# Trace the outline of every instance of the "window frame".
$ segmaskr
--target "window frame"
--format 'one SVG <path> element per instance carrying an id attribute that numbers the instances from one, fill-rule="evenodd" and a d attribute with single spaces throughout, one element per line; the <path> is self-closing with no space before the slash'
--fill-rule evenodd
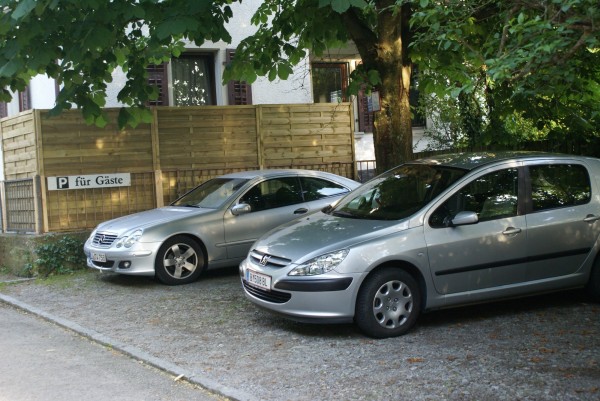
<path id="1" fill-rule="evenodd" d="M 482 223 L 499 219 L 516 217 L 524 214 L 523 201 L 525 193 L 525 189 L 523 184 L 524 180 L 524 171 L 522 167 L 515 165 L 504 165 L 499 168 L 469 177 L 469 179 L 453 190 L 445 200 L 434 207 L 427 221 L 430 228 L 435 229 L 447 228 L 447 224 L 438 224 L 432 220 L 437 217 L 438 212 L 444 208 L 447 209 L 446 205 L 467 188 L 485 177 L 495 174 L 497 175 L 502 172 L 506 172 L 510 170 L 515 170 L 517 182 L 516 185 L 516 209 L 515 213 L 511 215 L 501 214 L 484 218 L 479 217 L 485 202 L 488 198 L 481 200 L 481 210 L 468 210 L 464 208 L 457 210 L 455 214 L 447 216 L 453 219 L 460 211 L 469 211 L 477 213 L 478 217 L 478 223 Z"/>
<path id="2" fill-rule="evenodd" d="M 215 54 L 208 52 L 188 52 L 181 54 L 177 59 L 204 59 L 208 62 L 206 64 L 208 68 L 209 80 L 211 85 L 210 94 L 212 101 L 213 102 L 205 104 L 205 106 L 212 106 L 217 105 L 216 81 L 215 68 Z M 168 74 L 169 75 L 168 94 L 170 105 L 177 107 L 174 84 L 173 61 L 176 59 L 172 59 L 169 63 Z M 202 105 L 194 105 L 197 106 L 204 106 Z"/>
<path id="3" fill-rule="evenodd" d="M 313 95 L 313 103 L 321 103 L 323 102 L 319 102 L 315 99 L 316 91 L 315 93 L 314 72 L 315 69 L 336 69 L 340 70 L 341 87 L 342 97 L 342 102 L 347 102 L 346 91 L 348 86 L 349 80 L 349 66 L 347 62 L 312 62 L 311 65 L 312 89 Z M 323 103 L 333 103 L 331 101 Z"/>
<path id="4" fill-rule="evenodd" d="M 547 163 L 535 163 L 529 164 L 524 167 L 526 171 L 527 181 L 527 195 L 526 214 L 539 213 L 560 209 L 585 205 L 589 204 L 591 202 L 593 195 L 593 189 L 592 180 L 589 169 L 584 164 L 566 160 L 564 161 L 554 161 Z M 587 185 L 589 189 L 588 197 L 586 201 L 582 203 L 572 203 L 534 210 L 533 189 L 533 178 L 531 172 L 531 168 L 542 167 L 556 167 L 561 165 L 566 166 L 575 166 L 581 169 L 586 174 L 587 180 Z"/>

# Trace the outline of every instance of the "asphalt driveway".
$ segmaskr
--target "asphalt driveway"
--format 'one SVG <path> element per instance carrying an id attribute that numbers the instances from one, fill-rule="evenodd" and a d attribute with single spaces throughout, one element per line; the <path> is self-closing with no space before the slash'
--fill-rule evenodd
<path id="1" fill-rule="evenodd" d="M 58 279 L 21 282 L 0 285 L 0 299 L 35 312 L 101 342 L 110 343 L 132 356 L 147 359 L 157 367 L 184 375 L 187 379 L 234 399 L 259 400 L 457 400 L 600 400 L 600 305 L 590 303 L 577 291 L 573 291 L 430 313 L 422 316 L 415 330 L 403 337 L 381 340 L 364 337 L 353 325 L 310 325 L 291 322 L 259 309 L 244 299 L 236 268 L 207 274 L 199 282 L 171 288 L 151 279 L 97 273 L 92 271 Z"/>

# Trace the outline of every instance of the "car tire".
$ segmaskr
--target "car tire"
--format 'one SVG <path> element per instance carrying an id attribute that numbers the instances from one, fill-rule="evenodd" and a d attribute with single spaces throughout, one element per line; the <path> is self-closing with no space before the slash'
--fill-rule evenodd
<path id="1" fill-rule="evenodd" d="M 159 249 L 155 262 L 155 273 L 157 278 L 163 283 L 169 285 L 174 285 L 187 284 L 197 280 L 203 271 L 205 266 L 205 262 L 204 253 L 200 245 L 194 240 L 188 237 L 179 235 L 168 239 Z"/>
<path id="2" fill-rule="evenodd" d="M 383 338 L 399 336 L 408 332 L 415 324 L 421 309 L 421 292 L 417 282 L 407 271 L 397 268 L 388 268 L 376 271 L 367 277 L 358 294 L 355 311 L 355 321 L 358 326 L 366 335 L 376 338 Z"/>
<path id="3" fill-rule="evenodd" d="M 586 291 L 588 295 L 592 300 L 596 302 L 600 302 L 600 257 L 596 259 L 596 260 L 593 266 L 588 283 L 586 286 Z"/>

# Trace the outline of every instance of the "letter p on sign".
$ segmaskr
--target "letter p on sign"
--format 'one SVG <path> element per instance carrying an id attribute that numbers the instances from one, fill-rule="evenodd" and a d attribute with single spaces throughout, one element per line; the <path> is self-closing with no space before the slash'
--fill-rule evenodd
<path id="1" fill-rule="evenodd" d="M 69 181 L 68 177 L 57 177 L 56 180 L 57 180 L 56 184 L 58 189 L 64 189 L 69 188 Z"/>

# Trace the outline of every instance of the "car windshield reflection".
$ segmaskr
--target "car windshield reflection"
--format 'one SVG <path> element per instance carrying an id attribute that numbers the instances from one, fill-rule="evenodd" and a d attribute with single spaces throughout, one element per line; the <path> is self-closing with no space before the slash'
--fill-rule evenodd
<path id="1" fill-rule="evenodd" d="M 239 178 L 216 178 L 208 181 L 195 188 L 172 203 L 171 206 L 177 206 L 192 207 L 216 209 L 220 207 L 232 197 L 248 180 Z"/>
<path id="2" fill-rule="evenodd" d="M 351 197 L 347 198 L 334 208 L 331 213 L 335 216 L 353 218 L 381 220 L 396 220 L 408 217 L 419 210 L 466 173 L 466 170 L 445 167 L 420 164 L 404 164 L 378 177 L 366 184 Z"/>

